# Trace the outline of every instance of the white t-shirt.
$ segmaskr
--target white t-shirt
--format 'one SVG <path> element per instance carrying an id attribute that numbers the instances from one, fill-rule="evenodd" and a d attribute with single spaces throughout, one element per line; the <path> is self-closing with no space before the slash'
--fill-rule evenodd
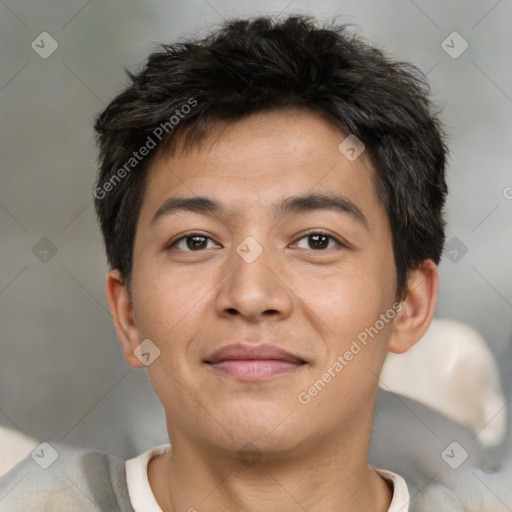
<path id="1" fill-rule="evenodd" d="M 158 446 L 145 452 L 140 455 L 125 462 L 127 485 L 132 506 L 136 512 L 162 512 L 155 498 L 150 485 L 148 477 L 147 469 L 150 459 L 158 455 L 169 452 L 171 448 L 169 444 Z M 409 494 L 406 482 L 401 476 L 390 471 L 374 468 L 384 479 L 393 484 L 393 496 L 388 512 L 408 512 Z"/>

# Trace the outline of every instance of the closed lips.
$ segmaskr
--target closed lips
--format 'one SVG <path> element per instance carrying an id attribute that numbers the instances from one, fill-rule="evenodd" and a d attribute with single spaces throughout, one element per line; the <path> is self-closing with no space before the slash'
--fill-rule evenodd
<path id="1" fill-rule="evenodd" d="M 307 362 L 300 358 L 275 346 L 269 345 L 250 346 L 239 344 L 234 344 L 225 346 L 214 352 L 204 360 L 206 363 L 215 364 L 225 361 L 234 360 L 264 360 L 269 361 L 271 360 L 284 361 L 296 364 L 304 364 Z"/>

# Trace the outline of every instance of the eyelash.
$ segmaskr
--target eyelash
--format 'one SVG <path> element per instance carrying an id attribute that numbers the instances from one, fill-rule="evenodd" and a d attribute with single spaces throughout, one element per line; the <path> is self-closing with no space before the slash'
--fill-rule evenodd
<path id="1" fill-rule="evenodd" d="M 325 232 L 316 230 L 305 234 L 300 237 L 295 243 L 305 238 L 315 235 L 319 235 L 327 237 L 330 241 L 334 241 L 336 245 L 341 247 L 348 248 L 349 247 L 347 243 L 344 243 L 335 237 Z M 180 242 L 189 238 L 200 237 L 208 240 L 212 240 L 211 238 L 201 233 L 193 232 L 185 235 L 171 242 L 166 246 L 166 250 L 170 250 L 176 246 Z M 329 248 L 315 250 L 310 249 L 315 252 L 325 252 Z M 194 251 L 190 250 L 186 250 L 183 252 L 202 252 L 201 248 L 200 250 Z"/>

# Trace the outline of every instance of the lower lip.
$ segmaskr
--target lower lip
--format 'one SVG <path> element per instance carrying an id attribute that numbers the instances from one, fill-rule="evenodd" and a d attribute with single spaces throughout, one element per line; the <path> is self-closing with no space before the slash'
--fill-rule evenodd
<path id="1" fill-rule="evenodd" d="M 304 365 L 302 364 L 280 360 L 226 360 L 216 363 L 209 363 L 212 368 L 225 374 L 239 379 L 257 381 L 291 372 Z"/>

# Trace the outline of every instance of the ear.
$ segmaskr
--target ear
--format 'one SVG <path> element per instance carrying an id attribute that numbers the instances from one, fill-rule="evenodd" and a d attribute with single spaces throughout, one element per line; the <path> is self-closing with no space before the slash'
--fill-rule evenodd
<path id="1" fill-rule="evenodd" d="M 393 331 L 388 346 L 389 351 L 397 354 L 404 353 L 418 341 L 426 332 L 432 320 L 437 300 L 439 279 L 437 265 L 429 259 L 423 262 L 419 268 L 409 273 L 407 283 L 407 293 L 401 304 L 402 308 L 397 314 L 393 323 Z"/>
<path id="2" fill-rule="evenodd" d="M 133 318 L 133 308 L 121 274 L 119 270 L 116 269 L 109 272 L 106 279 L 106 295 L 110 310 L 112 315 L 117 336 L 122 348 L 125 360 L 130 366 L 138 368 L 145 366 L 134 354 L 134 350 L 140 345 L 138 330 Z"/>

